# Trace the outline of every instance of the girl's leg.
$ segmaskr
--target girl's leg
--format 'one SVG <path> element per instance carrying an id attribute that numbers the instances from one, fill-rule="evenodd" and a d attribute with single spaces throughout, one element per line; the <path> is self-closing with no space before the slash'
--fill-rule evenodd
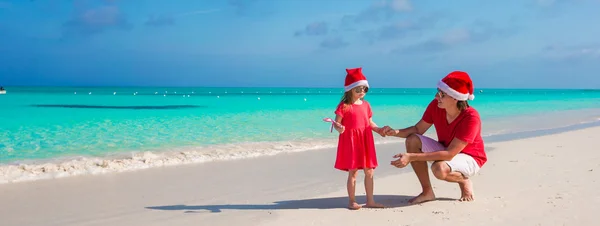
<path id="1" fill-rule="evenodd" d="M 373 208 L 382 208 L 385 206 L 383 205 L 375 202 L 374 197 L 374 169 L 370 168 L 366 168 L 364 169 L 365 177 L 364 181 L 367 198 L 367 202 L 366 207 Z"/>
<path id="2" fill-rule="evenodd" d="M 348 208 L 354 210 L 359 209 L 362 207 L 356 202 L 355 193 L 355 186 L 356 182 L 357 170 L 350 170 L 347 172 L 349 172 L 347 180 L 347 188 L 349 200 L 349 204 Z"/>

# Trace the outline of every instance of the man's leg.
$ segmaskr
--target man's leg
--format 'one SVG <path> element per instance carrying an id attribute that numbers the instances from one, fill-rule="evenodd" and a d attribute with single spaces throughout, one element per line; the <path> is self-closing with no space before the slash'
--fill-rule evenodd
<path id="1" fill-rule="evenodd" d="M 461 190 L 461 196 L 460 201 L 470 201 L 474 200 L 473 193 L 473 188 L 472 183 L 470 179 L 463 176 L 462 172 L 453 171 L 448 164 L 444 161 L 437 161 L 433 163 L 431 168 L 433 173 L 436 178 L 444 181 L 458 183 Z"/>
<path id="2" fill-rule="evenodd" d="M 421 161 L 418 162 L 414 161 L 410 163 L 413 169 L 417 176 L 422 187 L 422 193 L 415 197 L 409 200 L 409 203 L 414 204 L 430 201 L 435 199 L 435 195 L 433 191 L 428 172 L 427 162 Z M 405 142 L 406 146 L 406 151 L 409 153 L 422 153 L 422 143 L 419 137 L 414 134 L 412 134 L 407 137 Z"/>

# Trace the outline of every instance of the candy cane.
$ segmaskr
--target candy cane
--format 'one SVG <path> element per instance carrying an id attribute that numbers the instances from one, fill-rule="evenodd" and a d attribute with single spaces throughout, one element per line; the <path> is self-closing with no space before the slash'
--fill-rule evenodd
<path id="1" fill-rule="evenodd" d="M 338 123 L 333 120 L 334 119 L 328 118 L 324 118 L 323 121 L 326 122 L 331 122 L 331 123 L 330 133 L 332 133 L 334 125 L 334 124 Z"/>

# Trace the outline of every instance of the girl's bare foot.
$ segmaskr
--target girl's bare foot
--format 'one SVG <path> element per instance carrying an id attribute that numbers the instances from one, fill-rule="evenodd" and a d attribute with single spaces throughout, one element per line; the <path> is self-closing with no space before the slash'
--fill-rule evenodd
<path id="1" fill-rule="evenodd" d="M 357 210 L 361 208 L 361 207 L 358 203 L 354 202 L 350 202 L 348 208 L 351 210 Z"/>
<path id="2" fill-rule="evenodd" d="M 370 203 L 368 203 L 364 206 L 367 208 L 384 208 L 386 207 L 382 204 L 374 202 Z"/>

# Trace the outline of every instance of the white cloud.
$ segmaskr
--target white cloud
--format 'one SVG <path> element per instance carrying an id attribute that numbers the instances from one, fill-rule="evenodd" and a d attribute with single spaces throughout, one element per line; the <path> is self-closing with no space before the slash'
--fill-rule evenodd
<path id="1" fill-rule="evenodd" d="M 468 30 L 464 28 L 461 28 L 457 29 L 451 30 L 442 35 L 439 41 L 445 44 L 450 45 L 466 42 L 470 40 L 471 35 L 469 31 L 470 30 Z"/>
<path id="2" fill-rule="evenodd" d="M 178 16 L 188 16 L 202 14 L 207 14 L 217 12 L 220 10 L 218 9 L 210 9 L 208 10 L 199 10 L 188 12 L 178 14 Z"/>
<path id="3" fill-rule="evenodd" d="M 409 0 L 392 0 L 391 4 L 390 2 L 390 7 L 395 11 L 399 11 L 397 12 L 404 11 L 409 11 L 413 10 L 412 5 Z"/>
<path id="4" fill-rule="evenodd" d="M 556 2 L 556 0 L 536 0 L 537 4 L 541 6 L 551 6 L 555 4 Z"/>
<path id="5" fill-rule="evenodd" d="M 554 45 L 548 45 L 544 50 L 544 55 L 547 57 L 557 59 L 573 59 L 600 58 L 600 45 L 580 45 L 576 46 Z"/>

